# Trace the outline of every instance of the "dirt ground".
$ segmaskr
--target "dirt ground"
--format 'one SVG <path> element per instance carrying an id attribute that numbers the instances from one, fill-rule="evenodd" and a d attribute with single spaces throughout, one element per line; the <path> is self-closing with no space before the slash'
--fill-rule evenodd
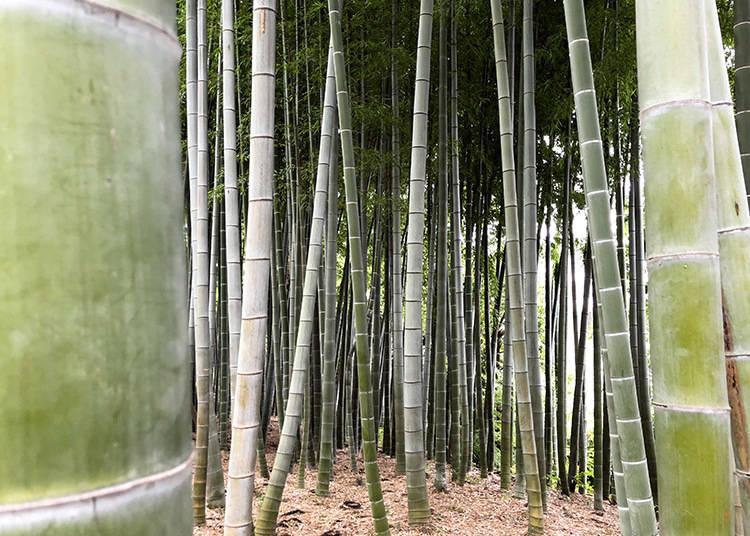
<path id="1" fill-rule="evenodd" d="M 477 471 L 470 473 L 464 486 L 451 485 L 446 493 L 435 492 L 432 482 L 434 467 L 431 461 L 428 467 L 428 484 L 432 521 L 426 527 L 412 528 L 408 525 L 405 476 L 395 473 L 395 460 L 381 454 L 379 460 L 384 498 L 388 511 L 392 534 L 405 536 L 422 535 L 455 535 L 518 536 L 526 534 L 526 500 L 514 498 L 511 491 L 501 490 L 499 476 L 493 474 L 484 482 Z M 280 536 L 361 536 L 373 534 L 366 487 L 350 469 L 347 452 L 341 450 L 337 455 L 330 497 L 318 497 L 314 492 L 317 474 L 313 468 L 306 471 L 305 489 L 298 489 L 296 465 L 288 478 L 280 511 L 277 533 Z M 591 498 L 577 495 L 567 498 L 555 492 L 548 492 L 548 507 L 545 517 L 545 534 L 557 536 L 606 536 L 619 534 L 616 507 L 605 502 L 605 512 L 593 511 Z M 223 511 L 218 509 L 207 512 L 207 526 L 194 529 L 194 536 L 222 536 Z M 268 436 L 267 457 L 270 470 L 273 462 L 277 430 L 271 429 Z M 253 504 L 255 513 L 268 480 L 256 476 L 255 500 Z M 360 477 L 363 482 L 362 461 L 360 457 Z"/>

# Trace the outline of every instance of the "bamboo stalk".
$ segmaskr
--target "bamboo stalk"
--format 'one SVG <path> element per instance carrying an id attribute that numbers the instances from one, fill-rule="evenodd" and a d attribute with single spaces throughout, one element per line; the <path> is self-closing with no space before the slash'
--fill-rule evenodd
<path id="1" fill-rule="evenodd" d="M 312 222 L 299 318 L 299 323 L 288 398 L 285 411 L 285 420 L 265 497 L 258 514 L 256 535 L 274 534 L 283 492 L 298 444 L 297 435 L 303 413 L 309 418 L 309 407 L 305 409 L 309 399 L 309 378 L 308 371 L 317 293 L 318 273 L 322 251 L 323 226 L 326 220 L 330 158 L 335 121 L 333 63 L 333 52 L 329 49 L 324 105 L 321 124 L 321 139 L 319 151 Z M 302 442 L 299 462 L 300 468 L 305 464 L 306 448 Z M 303 431 L 303 438 L 309 432 Z M 304 475 L 301 482 L 304 486 Z"/>
<path id="2" fill-rule="evenodd" d="M 712 118 L 707 60 L 705 0 L 637 0 L 636 16 L 642 140 L 646 191 L 646 237 L 649 279 L 649 313 L 653 370 L 657 467 L 671 467 L 658 473 L 661 534 L 729 534 L 733 527 L 730 477 L 731 461 L 727 446 L 730 424 L 722 341 L 722 312 L 719 268 Z"/>
<path id="3" fill-rule="evenodd" d="M 728 395 L 731 412 L 731 425 L 736 477 L 742 509 L 742 523 L 746 533 L 750 530 L 750 435 L 747 426 L 747 405 L 750 401 L 746 385 L 750 367 L 750 280 L 750 274 L 747 269 L 750 258 L 750 212 L 745 201 L 747 197 L 731 92 L 724 60 L 724 50 L 715 0 L 706 0 L 706 27 L 710 96 L 712 104 L 712 127 L 714 147 L 714 165 L 717 200 L 718 240 L 722 294 L 724 338 Z"/>
<path id="4" fill-rule="evenodd" d="M 529 534 L 543 534 L 543 504 L 538 466 L 528 369 L 528 356 L 525 338 L 520 241 L 513 149 L 513 137 L 511 123 L 510 100 L 502 7 L 499 0 L 491 0 L 500 129 L 504 180 L 503 185 L 506 225 L 507 268 L 510 309 L 511 351 L 513 356 L 520 435 L 523 454 L 529 517 Z"/>
<path id="5" fill-rule="evenodd" d="M 614 397 L 613 401 L 631 525 L 635 534 L 657 534 L 657 528 L 637 396 L 622 283 L 618 262 L 617 245 L 610 218 L 609 195 L 602 143 L 599 127 L 596 97 L 583 0 L 566 0 L 564 4 L 571 62 L 578 129 L 584 174 L 587 211 L 599 302 L 602 310 L 602 325 L 607 347 L 608 370 Z M 622 500 L 618 492 L 618 500 Z"/>
<path id="6" fill-rule="evenodd" d="M 252 533 L 252 505 L 258 440 L 260 433 L 261 399 L 267 332 L 269 287 L 273 241 L 273 219 L 274 127 L 276 0 L 253 0 L 253 44 L 250 145 L 250 180 L 248 184 L 248 214 L 246 234 L 242 292 L 242 313 L 236 385 L 233 393 L 235 402 L 232 418 L 232 434 L 228 473 L 228 485 L 224 526 L 225 535 L 247 536 Z"/>
<path id="7" fill-rule="evenodd" d="M 2 197 L 7 204 L 0 215 L 3 312 L 0 331 L 4 372 L 0 379 L 0 432 L 4 442 L 0 459 L 0 535 L 136 534 L 176 536 L 190 533 L 190 374 L 186 340 L 188 320 L 179 143 L 178 74 L 180 52 L 175 30 L 175 4 L 167 2 L 134 3 L 114 1 L 93 10 L 88 2 L 27 0 L 0 2 L 0 40 L 3 67 L 13 74 L 0 87 Z"/>
<path id="8" fill-rule="evenodd" d="M 351 125 L 351 105 L 347 87 L 343 37 L 342 33 L 340 3 L 335 0 L 329 0 L 328 5 L 330 27 L 333 46 L 333 60 L 336 83 L 339 125 L 343 160 L 350 253 L 355 345 L 356 350 L 359 391 L 359 403 L 365 472 L 375 531 L 378 535 L 390 535 L 387 515 L 382 493 L 379 469 L 377 463 L 377 435 L 374 424 L 372 390 L 370 379 L 370 359 L 367 342 L 365 275 L 364 254 L 360 226 L 359 202 L 357 188 Z"/>

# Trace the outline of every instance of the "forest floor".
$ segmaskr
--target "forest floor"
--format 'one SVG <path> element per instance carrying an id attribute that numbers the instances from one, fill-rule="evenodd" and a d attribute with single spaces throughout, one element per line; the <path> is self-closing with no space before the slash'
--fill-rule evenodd
<path id="1" fill-rule="evenodd" d="M 484 481 L 476 470 L 470 473 L 464 486 L 450 485 L 447 493 L 437 492 L 432 484 L 434 473 L 434 462 L 428 462 L 428 485 L 432 520 L 429 525 L 415 529 L 408 525 L 407 495 L 405 477 L 396 473 L 394 459 L 380 453 L 378 459 L 385 502 L 387 507 L 392 534 L 405 536 L 436 535 L 522 536 L 527 533 L 526 500 L 514 498 L 511 490 L 501 490 L 499 476 L 494 474 Z M 371 519 L 361 457 L 359 459 L 359 476 L 350 471 L 348 451 L 338 451 L 329 497 L 318 497 L 314 492 L 318 473 L 311 469 L 306 470 L 305 489 L 297 488 L 297 465 L 293 467 L 287 482 L 279 515 L 278 536 L 362 536 L 374 534 Z M 619 534 L 616 507 L 605 501 L 604 512 L 593 511 L 591 496 L 575 495 L 566 497 L 556 492 L 548 492 L 548 507 L 545 517 L 545 534 L 556 536 L 607 536 Z M 223 510 L 217 509 L 207 511 L 207 526 L 194 529 L 193 536 L 221 536 L 223 532 Z M 267 438 L 266 455 L 271 470 L 278 438 L 278 427 L 272 421 Z M 256 487 L 253 505 L 255 515 L 267 482 L 256 469 Z M 225 479 L 227 459 L 225 455 L 224 461 Z"/>

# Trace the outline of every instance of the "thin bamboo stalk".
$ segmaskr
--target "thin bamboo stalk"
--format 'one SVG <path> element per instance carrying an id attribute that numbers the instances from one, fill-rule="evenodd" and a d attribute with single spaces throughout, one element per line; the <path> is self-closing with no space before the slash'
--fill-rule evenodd
<path id="1" fill-rule="evenodd" d="M 330 28 L 334 54 L 333 58 L 336 86 L 339 124 L 343 161 L 347 207 L 347 222 L 349 235 L 355 343 L 356 349 L 359 390 L 359 408 L 361 419 L 363 454 L 368 491 L 375 531 L 379 535 L 386 535 L 390 534 L 386 510 L 381 489 L 379 469 L 377 463 L 377 433 L 374 425 L 372 391 L 370 379 L 370 358 L 367 343 L 365 275 L 364 254 L 360 229 L 359 199 L 358 199 L 351 125 L 351 105 L 347 87 L 343 37 L 342 33 L 340 3 L 335 0 L 328 0 Z"/>
<path id="2" fill-rule="evenodd" d="M 334 135 L 335 108 L 334 103 L 333 52 L 329 47 L 324 106 L 321 124 L 321 133 L 312 220 L 299 319 L 299 323 L 288 398 L 285 411 L 285 420 L 265 497 L 258 514 L 256 535 L 274 534 L 283 492 L 298 444 L 297 435 L 303 412 L 309 417 L 309 408 L 305 408 L 309 401 L 309 377 L 308 372 L 317 294 L 318 273 L 322 251 L 323 227 L 326 220 L 326 206 L 328 195 L 329 170 L 332 140 Z M 306 446 L 303 442 L 300 451 L 300 468 L 306 463 Z M 304 486 L 304 472 L 301 482 Z"/>
<path id="3" fill-rule="evenodd" d="M 511 122 L 510 101 L 502 8 L 498 0 L 491 0 L 500 129 L 504 180 L 503 185 L 506 225 L 507 270 L 510 307 L 509 311 L 513 360 L 520 431 L 523 454 L 529 517 L 529 534 L 543 534 L 543 504 L 538 466 L 528 369 L 528 357 L 525 337 L 520 242 L 513 148 L 513 138 Z"/>

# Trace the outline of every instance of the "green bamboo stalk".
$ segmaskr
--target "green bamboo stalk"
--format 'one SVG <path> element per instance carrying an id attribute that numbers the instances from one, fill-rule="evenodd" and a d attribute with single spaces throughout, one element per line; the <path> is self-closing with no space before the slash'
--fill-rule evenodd
<path id="1" fill-rule="evenodd" d="M 436 328 L 434 393 L 435 409 L 434 413 L 435 453 L 436 473 L 434 482 L 435 488 L 439 491 L 446 491 L 446 473 L 447 414 L 447 367 L 448 351 L 447 342 L 449 337 L 448 318 L 449 299 L 448 288 L 447 229 L 448 225 L 447 210 L 447 179 L 446 138 L 446 83 L 447 65 L 446 42 L 446 28 L 444 11 L 441 6 L 439 25 L 439 74 L 438 95 L 439 105 L 438 124 L 439 136 L 438 153 L 437 194 L 438 227 L 437 238 L 437 313 Z"/>
<path id="2" fill-rule="evenodd" d="M 567 444 L 567 433 L 565 421 L 567 409 L 567 345 L 568 323 L 568 264 L 570 257 L 568 253 L 571 244 L 570 221 L 572 148 L 570 146 L 570 120 L 568 120 L 568 134 L 566 141 L 567 149 L 565 178 L 564 176 L 561 239 L 562 243 L 559 264 L 559 280 L 558 285 L 559 301 L 557 327 L 558 331 L 556 351 L 556 437 L 557 469 L 561 490 L 564 495 L 570 495 L 569 482 L 566 478 Z"/>
<path id="3" fill-rule="evenodd" d="M 528 358 L 525 337 L 520 242 L 513 148 L 513 139 L 506 53 L 505 46 L 502 7 L 499 0 L 491 0 L 494 45 L 503 171 L 503 185 L 506 227 L 506 241 L 508 286 L 510 305 L 511 351 L 513 355 L 519 425 L 523 454 L 529 517 L 529 534 L 543 534 L 543 507 L 536 449 L 528 369 Z"/>
<path id="4" fill-rule="evenodd" d="M 334 106 L 333 51 L 329 49 L 323 113 L 321 123 L 321 133 L 312 220 L 299 319 L 299 325 L 284 424 L 265 497 L 257 517 L 256 535 L 270 535 L 275 533 L 278 514 L 283 492 L 298 444 L 297 435 L 303 411 L 309 416 L 309 411 L 304 411 L 305 399 L 309 399 L 308 376 L 307 372 L 309 362 L 317 293 L 318 274 L 322 252 L 323 227 L 326 220 L 326 206 L 328 195 L 329 170 L 332 140 L 334 135 L 335 110 Z M 300 467 L 305 463 L 306 449 L 302 448 L 300 452 Z"/>
<path id="5" fill-rule="evenodd" d="M 396 470 L 400 473 L 406 473 L 406 463 L 407 453 L 406 438 L 407 390 L 418 390 L 417 399 L 420 418 L 417 426 L 409 426 L 410 431 L 422 436 L 421 402 L 421 373 L 419 369 L 415 370 L 417 382 L 407 383 L 404 343 L 404 326 L 402 276 L 401 197 L 399 85 L 399 72 L 396 57 L 391 54 L 391 101 L 393 120 L 391 131 L 392 155 L 393 161 L 391 167 L 391 233 L 390 238 L 391 260 L 391 277 L 389 282 L 391 294 L 390 306 L 391 320 L 391 341 L 395 366 L 398 373 L 396 380 L 396 406 L 395 410 L 397 429 L 397 445 Z M 398 7 L 397 0 L 392 0 L 391 26 L 392 44 L 395 51 L 397 44 L 397 23 Z M 424 474 L 423 440 L 420 444 L 410 446 L 422 455 L 421 470 Z M 426 482 L 424 488 L 424 500 L 412 505 L 418 509 L 423 508 L 422 502 L 426 503 Z M 410 515 L 417 518 L 416 523 L 420 522 L 422 513 Z M 411 483 L 419 488 L 419 478 Z M 419 320 L 421 328 L 421 306 Z M 417 472 L 420 466 L 417 459 Z M 410 485 L 407 481 L 407 494 Z M 421 279 L 420 281 L 420 299 L 421 297 Z M 410 407 L 414 401 L 410 400 Z M 421 492 L 417 489 L 417 496 Z M 429 507 L 427 513 L 429 517 Z"/>
<path id="6" fill-rule="evenodd" d="M 476 401 L 475 380 L 475 352 L 474 347 L 475 339 L 474 310 L 473 267 L 472 256 L 474 225 L 473 205 L 468 205 L 466 212 L 466 234 L 465 249 L 466 269 L 464 273 L 464 281 L 465 305 L 464 314 L 466 329 L 466 361 L 468 410 L 466 432 L 468 436 L 468 445 L 465 451 L 468 455 L 464 459 L 465 472 L 470 472 L 473 461 L 473 450 L 474 444 L 473 439 L 476 422 L 474 418 L 474 412 Z M 467 196 L 474 195 L 468 186 Z M 479 191 L 474 188 L 474 192 Z"/>
<path id="7" fill-rule="evenodd" d="M 222 79 L 224 184 L 226 246 L 227 298 L 227 312 L 229 335 L 230 391 L 233 398 L 235 389 L 242 310 L 241 267 L 239 197 L 237 185 L 237 143 L 235 50 L 234 11 L 234 0 L 221 0 L 222 47 Z"/>
<path id="8" fill-rule="evenodd" d="M 479 219 L 477 215 L 476 249 L 474 275 L 474 322 L 473 336 L 474 340 L 475 390 L 475 427 L 478 428 L 480 477 L 485 480 L 488 475 L 487 444 L 488 431 L 494 438 L 494 429 L 488 429 L 484 414 L 484 401 L 482 384 L 481 365 L 482 360 L 480 312 L 481 302 L 480 290 L 481 286 L 481 262 L 483 255 L 486 256 L 487 252 L 480 249 L 481 240 L 479 230 Z M 495 373 L 487 366 L 487 383 L 489 383 L 489 375 Z M 485 341 L 489 346 L 489 336 Z"/>
<path id="9" fill-rule="evenodd" d="M 511 354 L 510 333 L 508 326 L 510 320 L 508 299 L 507 276 L 499 278 L 499 285 L 506 290 L 497 297 L 498 303 L 504 294 L 505 312 L 504 333 L 495 337 L 503 337 L 503 380 L 501 420 L 501 489 L 510 489 L 513 445 L 513 397 L 513 362 Z M 499 345 L 499 341 L 495 344 Z"/>
<path id="10" fill-rule="evenodd" d="M 320 496 L 328 496 L 331 477 L 334 452 L 334 430 L 336 395 L 335 371 L 336 353 L 336 280 L 338 232 L 338 202 L 337 143 L 334 135 L 330 144 L 325 259 L 325 291 L 326 309 L 324 334 L 321 414 L 320 455 L 316 493 Z M 335 115 L 332 123 L 336 123 L 335 109 L 331 112 Z"/>
<path id="11" fill-rule="evenodd" d="M 195 451 L 195 464 L 193 478 L 193 513 L 194 523 L 199 526 L 205 524 L 206 490 L 209 424 L 209 393 L 210 371 L 208 311 L 209 263 L 208 230 L 208 91 L 206 19 L 206 0 L 197 0 L 197 21 L 196 25 L 197 39 L 197 75 L 196 102 L 197 106 L 196 141 L 196 161 L 197 171 L 194 203 L 196 208 L 195 228 L 191 229 L 195 237 L 195 246 L 193 250 L 193 261 L 195 268 L 194 298 L 195 336 L 196 420 Z"/>
<path id="12" fill-rule="evenodd" d="M 225 204 L 222 198 L 220 205 L 219 238 L 220 243 L 219 264 L 219 296 L 218 300 L 219 312 L 218 326 L 219 372 L 218 408 L 219 422 L 219 442 L 221 450 L 228 450 L 230 390 L 228 344 L 227 294 L 226 243 L 225 220 Z"/>
<path id="13" fill-rule="evenodd" d="M 213 187 L 214 195 L 211 205 L 211 223 L 210 260 L 208 295 L 209 360 L 210 366 L 208 399 L 209 403 L 208 413 L 209 417 L 209 424 L 206 498 L 207 506 L 211 508 L 224 507 L 225 501 L 224 477 L 221 461 L 221 450 L 219 440 L 219 422 L 216 410 L 216 394 L 220 370 L 219 366 L 216 330 L 217 317 L 216 312 L 217 277 L 219 270 L 219 217 L 218 200 L 215 194 L 217 188 L 220 165 L 219 158 L 219 137 L 218 133 L 219 123 L 220 97 L 217 95 L 216 106 L 215 123 L 216 127 L 214 145 L 214 168 Z"/>
<path id="14" fill-rule="evenodd" d="M 448 459 L 452 469 L 451 480 L 457 482 L 461 471 L 463 443 L 462 439 L 461 404 L 461 394 L 457 351 L 458 345 L 457 336 L 458 338 L 456 291 L 453 268 L 452 251 L 448 251 L 450 266 L 448 276 L 448 345 L 448 380 L 449 398 L 448 402 L 449 418 L 449 432 Z M 453 241 L 452 227 L 448 227 L 448 249 Z M 453 211 L 449 209 L 449 222 L 453 221 Z M 453 200 L 448 192 L 448 207 Z M 447 188 L 450 193 L 451 186 L 449 182 Z M 447 163 L 450 167 L 450 159 Z M 450 181 L 450 173 L 447 180 Z"/>
<path id="15" fill-rule="evenodd" d="M 285 415 L 284 413 L 286 402 L 288 398 L 289 378 L 288 370 L 289 352 L 289 327 L 285 271 L 285 265 L 283 247 L 283 239 L 281 225 L 282 218 L 278 203 L 274 203 L 274 251 L 275 299 L 278 303 L 279 313 L 277 317 L 279 321 L 280 348 L 280 370 L 277 374 L 281 375 L 281 389 L 277 391 L 277 409 L 280 427 L 283 427 Z"/>
<path id="16" fill-rule="evenodd" d="M 738 136 L 746 191 L 750 191 L 750 0 L 734 0 L 734 7 L 735 21 L 734 27 L 735 49 L 735 71 L 736 125 Z"/>
<path id="17" fill-rule="evenodd" d="M 712 126 L 714 147 L 715 186 L 717 195 L 718 239 L 723 308 L 724 348 L 726 360 L 727 383 L 735 461 L 735 473 L 742 505 L 742 520 L 745 533 L 750 533 L 750 437 L 748 433 L 746 407 L 750 401 L 746 387 L 750 366 L 750 303 L 748 299 L 750 288 L 750 274 L 747 269 L 750 252 L 750 212 L 745 201 L 747 196 L 731 92 L 724 60 L 724 51 L 717 9 L 714 0 L 706 0 L 707 18 L 706 25 L 710 95 L 713 106 Z"/>
<path id="18" fill-rule="evenodd" d="M 166 1 L 143 3 L 112 1 L 93 10 L 89 2 L 24 1 L 0 3 L 0 42 L 3 66 L 14 74 L 0 86 L 2 148 L 0 194 L 7 204 L 0 217 L 3 311 L 0 322 L 4 374 L 0 378 L 0 432 L 4 440 L 0 465 L 0 535 L 132 534 L 176 536 L 190 534 L 190 375 L 187 348 L 187 304 L 179 145 L 178 72 L 180 50 L 175 32 L 175 3 Z"/>
<path id="19" fill-rule="evenodd" d="M 594 441 L 593 470 L 593 486 L 594 490 L 593 505 L 595 511 L 603 511 L 603 478 L 609 478 L 609 473 L 604 475 L 604 464 L 602 447 L 603 429 L 602 395 L 603 391 L 601 339 L 601 331 L 599 309 L 596 291 L 594 291 L 592 297 L 593 321 L 592 325 L 593 353 L 594 423 L 593 437 Z"/>
<path id="20" fill-rule="evenodd" d="M 284 415 L 282 394 L 283 392 L 283 376 L 282 335 L 281 320 L 282 308 L 280 304 L 278 288 L 279 286 L 277 273 L 279 268 L 278 252 L 276 247 L 278 220 L 278 211 L 274 202 L 274 231 L 272 255 L 271 286 L 272 320 L 272 331 L 271 335 L 273 340 L 272 345 L 273 352 L 274 370 L 275 405 L 280 427 L 283 426 Z"/>
<path id="21" fill-rule="evenodd" d="M 597 308 L 596 314 L 598 321 L 601 358 L 601 363 L 604 373 L 605 407 L 610 443 L 610 454 L 617 501 L 619 525 L 621 534 L 625 536 L 635 535 L 631 522 L 630 510 L 627 497 L 622 460 L 620 452 L 620 441 L 615 414 L 615 400 L 610 373 L 608 355 L 607 341 L 603 328 L 603 317 L 598 285 L 595 273 L 594 280 L 595 287 L 594 298 Z M 595 262 L 595 254 L 592 252 L 592 262 Z M 609 481 L 609 475 L 606 471 L 605 478 Z"/>
<path id="22" fill-rule="evenodd" d="M 268 300 L 273 234 L 274 114 L 275 73 L 276 0 L 253 0 L 253 43 L 251 111 L 253 117 L 250 130 L 250 180 L 248 184 L 247 229 L 252 230 L 246 233 L 243 273 L 242 319 L 239 344 L 237 377 L 234 393 L 235 402 L 232 417 L 232 434 L 228 474 L 227 504 L 224 523 L 224 533 L 228 536 L 246 536 L 252 533 L 252 506 L 258 438 L 260 434 L 261 400 L 267 330 Z"/>
<path id="23" fill-rule="evenodd" d="M 732 531 L 731 460 L 727 446 L 730 424 L 722 340 L 722 310 L 719 268 L 712 116 L 707 60 L 705 0 L 637 0 L 636 5 L 637 42 L 644 169 L 646 178 L 646 242 L 648 249 L 650 338 L 653 370 L 657 466 L 672 468 L 658 472 L 661 534 L 728 534 Z M 616 400 L 619 420 L 621 404 Z"/>
<path id="24" fill-rule="evenodd" d="M 461 443 L 460 454 L 455 463 L 458 468 L 458 485 L 464 485 L 467 464 L 467 460 L 470 456 L 469 446 L 471 442 L 472 427 L 469 418 L 469 404 L 467 378 L 467 358 L 463 263 L 462 259 L 463 239 L 462 234 L 461 187 L 459 174 L 458 105 L 458 91 L 455 0 L 451 0 L 450 35 L 451 42 L 450 63 L 451 72 L 450 81 L 450 165 L 452 209 L 451 225 L 453 248 L 452 257 L 453 261 L 452 270 L 456 314 L 455 323 L 457 330 L 454 336 L 454 350 L 458 375 L 458 385 L 460 420 L 459 436 Z M 457 419 L 452 425 L 459 424 Z"/>
<path id="25" fill-rule="evenodd" d="M 427 405 L 424 388 L 429 383 L 422 378 L 422 299 L 425 223 L 425 169 L 427 162 L 427 120 L 429 112 L 430 84 L 430 55 L 432 45 L 433 0 L 421 0 L 419 7 L 419 24 L 417 44 L 417 59 L 414 89 L 413 123 L 411 145 L 411 160 L 409 174 L 409 210 L 406 243 L 406 274 L 404 314 L 404 448 L 406 456 L 406 472 L 409 509 L 409 523 L 416 525 L 427 523 L 430 518 L 430 511 L 425 474 L 424 439 L 424 425 Z M 427 339 L 430 339 L 432 312 L 428 311 Z M 429 373 L 430 350 L 426 349 L 424 358 L 427 362 L 424 368 Z M 428 308 L 432 304 L 428 298 Z"/>
<path id="26" fill-rule="evenodd" d="M 386 510 L 381 489 L 379 469 L 377 463 L 377 432 L 374 425 L 372 391 L 370 379 L 370 359 L 367 342 L 365 274 L 364 257 L 360 227 L 360 220 L 351 125 L 351 105 L 347 87 L 343 37 L 342 33 L 340 3 L 335 0 L 328 0 L 328 6 L 336 83 L 339 125 L 343 160 L 350 253 L 355 343 L 357 360 L 359 391 L 359 405 L 365 472 L 375 531 L 379 535 L 390 535 Z"/>
<path id="27" fill-rule="evenodd" d="M 523 104 L 523 212 L 523 252 L 524 296 L 526 340 L 535 436 L 539 474 L 545 475 L 544 413 L 543 396 L 544 388 L 539 357 L 537 268 L 538 262 L 537 227 L 537 167 L 536 160 L 537 144 L 535 90 L 536 78 L 534 40 L 534 0 L 524 0 L 523 5 L 522 28 L 523 88 L 522 92 Z M 546 506 L 546 478 L 540 478 L 542 498 Z"/>
<path id="28" fill-rule="evenodd" d="M 651 491 L 632 360 L 627 319 L 615 240 L 610 218 L 609 192 L 598 118 L 598 114 L 583 0 L 564 0 L 580 148 L 583 167 L 588 219 L 599 297 L 602 309 L 602 325 L 608 350 L 607 357 L 614 398 L 614 406 L 630 519 L 634 533 L 648 535 L 657 533 L 656 519 Z M 618 502 L 624 498 L 618 494 Z"/>

